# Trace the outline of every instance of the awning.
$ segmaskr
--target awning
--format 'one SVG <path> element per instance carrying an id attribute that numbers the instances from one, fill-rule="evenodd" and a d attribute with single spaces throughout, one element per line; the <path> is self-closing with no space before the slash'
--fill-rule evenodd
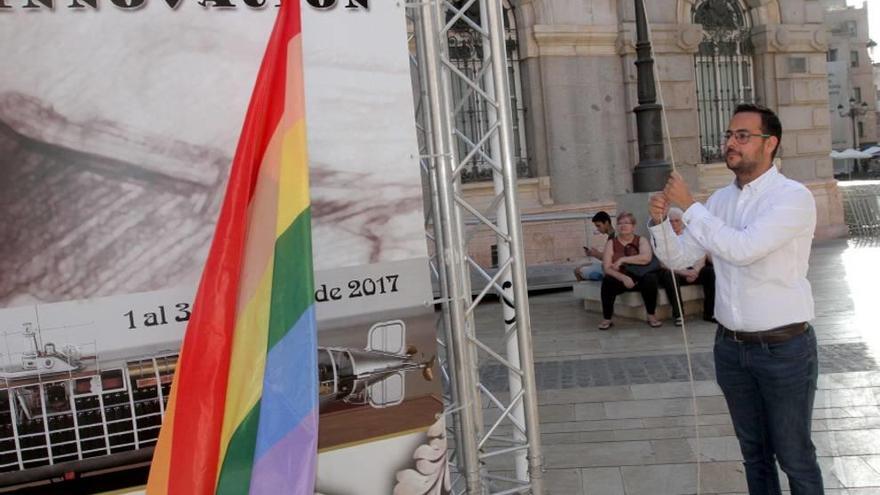
<path id="1" fill-rule="evenodd" d="M 863 150 L 866 153 L 870 154 L 875 157 L 876 157 L 880 156 L 880 146 L 873 146 Z"/>
<path id="2" fill-rule="evenodd" d="M 871 158 L 875 156 L 867 152 L 855 150 L 855 149 L 850 148 L 843 151 L 832 151 L 829 156 L 834 159 L 844 160 L 845 159 L 862 159 Z"/>

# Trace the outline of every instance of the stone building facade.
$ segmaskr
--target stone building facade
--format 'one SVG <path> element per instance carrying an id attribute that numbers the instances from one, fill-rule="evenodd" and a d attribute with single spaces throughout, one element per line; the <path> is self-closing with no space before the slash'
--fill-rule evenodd
<path id="1" fill-rule="evenodd" d="M 835 149 L 843 149 L 859 145 L 876 144 L 878 140 L 878 132 L 875 114 L 877 101 L 874 86 L 874 73 L 868 48 L 870 44 L 867 7 L 857 8 L 847 7 L 845 0 L 823 0 L 826 7 L 825 22 L 830 34 L 828 52 L 829 92 L 829 109 L 832 131 L 832 144 Z M 843 115 L 850 109 L 849 98 L 854 100 L 857 106 L 864 102 L 867 106 L 867 112 L 853 119 L 848 115 Z M 838 104 L 844 107 L 841 112 L 838 108 Z"/>
<path id="2" fill-rule="evenodd" d="M 874 92 L 872 98 L 875 103 L 874 121 L 877 129 L 880 130 L 880 62 L 873 63 L 873 90 Z M 875 45 L 874 49 L 878 54 L 880 52 Z M 880 56 L 878 56 L 875 60 L 880 58 Z"/>
<path id="3" fill-rule="evenodd" d="M 717 140 L 707 140 L 707 120 L 726 123 L 727 115 L 710 113 L 698 100 L 700 91 L 705 91 L 706 79 L 698 80 L 698 73 L 713 63 L 701 50 L 708 36 L 706 26 L 695 21 L 695 14 L 708 8 L 738 9 L 742 17 L 740 46 L 749 49 L 738 61 L 712 66 L 716 75 L 725 70 L 738 73 L 746 88 L 740 99 L 756 101 L 778 111 L 785 130 L 780 153 L 782 173 L 805 184 L 815 195 L 819 212 L 817 237 L 825 238 L 845 235 L 840 195 L 833 178 L 826 56 L 829 40 L 824 21 L 825 8 L 820 0 L 647 0 L 646 5 L 655 56 L 655 68 L 665 108 L 671 142 L 666 154 L 696 190 L 706 195 L 732 178 L 719 156 L 707 152 Z M 614 197 L 632 191 L 632 171 L 638 160 L 635 119 L 632 109 L 637 105 L 635 55 L 635 18 L 633 0 L 508 0 L 516 23 L 529 168 L 535 178 L 527 179 L 530 199 L 523 204 L 524 213 L 590 211 L 615 208 Z M 530 262 L 551 261 L 540 258 L 543 251 L 578 257 L 581 241 L 566 250 L 552 245 L 554 228 L 560 235 L 576 227 L 582 232 L 591 230 L 581 225 L 525 225 L 527 252 L 532 252 Z M 473 185 L 472 195 L 479 194 L 480 186 Z"/>

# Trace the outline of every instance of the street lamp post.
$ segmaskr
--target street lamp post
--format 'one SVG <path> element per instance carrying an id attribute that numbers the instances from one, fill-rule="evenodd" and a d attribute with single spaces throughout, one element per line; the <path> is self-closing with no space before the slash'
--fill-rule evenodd
<path id="1" fill-rule="evenodd" d="M 838 113 L 841 117 L 849 117 L 851 121 L 853 149 L 858 150 L 859 146 L 857 128 L 857 119 L 868 113 L 868 105 L 864 101 L 857 105 L 857 100 L 852 97 L 848 99 L 849 107 L 845 112 L 842 104 L 837 105 Z M 854 162 L 858 165 L 859 161 L 854 159 Z M 850 179 L 852 174 L 852 170 L 850 170 Z"/>
<path id="2" fill-rule="evenodd" d="M 635 6 L 637 38 L 636 47 L 637 57 L 636 61 L 637 71 L 638 105 L 635 109 L 638 141 L 639 161 L 633 172 L 633 189 L 636 193 L 657 191 L 663 189 L 671 169 L 670 163 L 665 159 L 662 119 L 662 106 L 658 104 L 654 76 L 654 61 L 651 55 L 652 50 L 643 0 L 634 0 Z"/>

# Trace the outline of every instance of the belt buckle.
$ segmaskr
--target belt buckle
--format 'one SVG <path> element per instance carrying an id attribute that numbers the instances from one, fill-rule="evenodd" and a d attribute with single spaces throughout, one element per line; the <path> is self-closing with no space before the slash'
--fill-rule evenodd
<path id="1" fill-rule="evenodd" d="M 743 340 L 740 339 L 737 331 L 729 329 L 724 329 L 731 334 L 732 338 L 733 341 L 739 343 L 743 343 Z"/>

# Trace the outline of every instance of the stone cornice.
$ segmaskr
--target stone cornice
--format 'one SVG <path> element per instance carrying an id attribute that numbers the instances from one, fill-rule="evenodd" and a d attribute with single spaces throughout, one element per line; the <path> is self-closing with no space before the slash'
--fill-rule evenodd
<path id="1" fill-rule="evenodd" d="M 651 33 L 652 49 L 655 54 L 668 53 L 696 53 L 703 38 L 703 32 L 701 26 L 694 24 L 658 24 L 651 25 Z M 627 23 L 619 33 L 618 54 L 634 54 L 636 34 L 634 23 Z"/>
<path id="2" fill-rule="evenodd" d="M 617 55 L 618 26 L 612 25 L 536 25 L 531 28 L 531 34 L 536 44 L 536 49 L 531 55 L 550 56 L 583 56 L 587 55 L 602 56 Z"/>
<path id="3" fill-rule="evenodd" d="M 752 28 L 751 38 L 756 54 L 769 53 L 795 53 L 826 52 L 828 48 L 828 39 L 827 28 L 822 25 L 793 25 L 779 24 L 777 25 L 759 25 Z"/>
<path id="4" fill-rule="evenodd" d="M 539 56 L 608 56 L 635 53 L 635 25 L 629 24 L 622 27 L 615 25 L 536 25 L 529 28 L 525 34 L 526 41 L 523 53 L 524 58 Z M 654 53 L 695 53 L 702 39 L 702 31 L 700 26 L 693 24 L 654 24 L 652 30 Z"/>
<path id="5" fill-rule="evenodd" d="M 536 25 L 526 29 L 525 58 L 545 55 L 562 56 L 603 56 L 633 54 L 635 50 L 635 26 L 631 22 L 620 25 Z M 829 43 L 829 35 L 825 26 L 818 24 L 759 24 L 752 28 L 751 38 L 757 54 L 770 53 L 812 53 L 827 52 Z M 652 29 L 652 42 L 654 53 L 696 53 L 703 36 L 701 26 L 693 24 L 653 24 Z"/>

